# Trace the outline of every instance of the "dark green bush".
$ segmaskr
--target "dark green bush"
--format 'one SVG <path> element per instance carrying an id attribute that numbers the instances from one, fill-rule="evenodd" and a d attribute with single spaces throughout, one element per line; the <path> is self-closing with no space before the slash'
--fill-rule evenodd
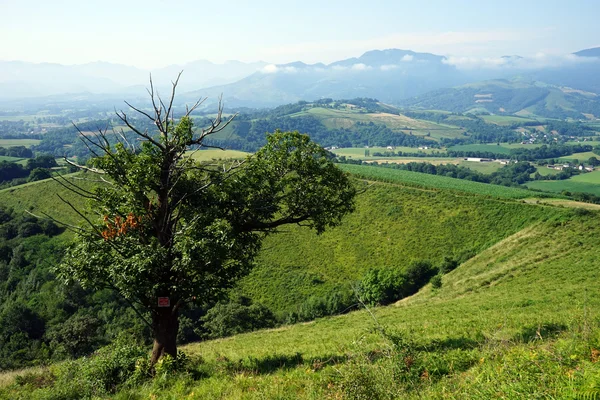
<path id="1" fill-rule="evenodd" d="M 207 332 L 207 337 L 212 338 L 224 337 L 260 329 L 273 327 L 277 324 L 274 314 L 265 306 L 260 304 L 252 304 L 249 298 L 241 298 L 228 303 L 220 303 L 209 310 L 205 316 L 201 319 Z"/>

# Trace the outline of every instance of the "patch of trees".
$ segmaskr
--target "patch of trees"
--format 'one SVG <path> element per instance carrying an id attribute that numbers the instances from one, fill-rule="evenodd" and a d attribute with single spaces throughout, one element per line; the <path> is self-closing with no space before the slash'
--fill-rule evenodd
<path id="1" fill-rule="evenodd" d="M 30 158 L 34 156 L 32 150 L 24 146 L 15 146 L 13 147 L 7 147 L 9 148 L 0 147 L 0 156 L 4 156 L 20 158 Z"/>
<path id="2" fill-rule="evenodd" d="M 10 186 L 24 183 L 27 181 L 33 181 L 48 178 L 50 175 L 49 169 L 58 166 L 53 156 L 49 155 L 40 155 L 35 158 L 28 159 L 25 166 L 17 163 L 5 161 L 0 161 L 0 183 L 10 182 Z"/>

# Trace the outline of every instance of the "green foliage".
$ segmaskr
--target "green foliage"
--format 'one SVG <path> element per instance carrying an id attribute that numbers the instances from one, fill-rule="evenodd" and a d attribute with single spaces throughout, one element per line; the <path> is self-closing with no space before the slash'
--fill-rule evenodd
<path id="1" fill-rule="evenodd" d="M 208 337 L 213 338 L 223 337 L 265 328 L 270 328 L 276 325 L 275 317 L 269 309 L 260 304 L 252 304 L 251 300 L 246 298 L 241 298 L 228 303 L 219 303 L 209 310 L 206 315 L 202 318 L 203 326 L 208 332 Z"/>
<path id="2" fill-rule="evenodd" d="M 371 179 L 393 183 L 399 183 L 416 187 L 422 187 L 440 189 L 447 189 L 488 196 L 512 199 L 518 199 L 532 197 L 539 197 L 550 196 L 523 189 L 506 187 L 439 176 L 419 173 L 408 171 L 403 171 L 377 167 L 358 165 L 340 164 L 340 168 L 353 174 L 358 177 L 366 179 Z"/>
<path id="3" fill-rule="evenodd" d="M 406 297 L 415 293 L 428 282 L 439 270 L 433 267 L 431 263 L 427 261 L 418 261 L 411 263 L 405 270 L 389 269 L 374 269 L 367 271 L 360 283 L 358 290 L 362 301 L 371 306 L 378 305 L 385 305 Z"/>

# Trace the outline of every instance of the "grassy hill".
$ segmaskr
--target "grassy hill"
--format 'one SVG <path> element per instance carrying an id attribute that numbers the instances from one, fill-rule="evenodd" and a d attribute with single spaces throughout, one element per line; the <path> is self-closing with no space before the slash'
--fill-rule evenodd
<path id="1" fill-rule="evenodd" d="M 484 81 L 460 86 L 455 88 L 441 89 L 404 101 L 402 105 L 424 109 L 435 109 L 459 112 L 491 113 L 496 115 L 487 117 L 486 121 L 501 125 L 508 125 L 515 123 L 529 122 L 527 118 L 565 118 L 586 119 L 600 114 L 600 103 L 597 94 L 573 89 L 566 87 L 549 85 L 542 82 L 532 81 L 517 78 L 510 80 L 503 79 Z"/>
<path id="2" fill-rule="evenodd" d="M 376 399 L 401 398 L 573 398 L 600 394 L 600 312 L 600 305 L 597 237 L 600 227 L 598 212 L 524 202 L 537 193 L 414 173 L 343 164 L 343 168 L 368 181 L 362 183 L 356 213 L 346 218 L 342 226 L 317 236 L 301 227 L 292 227 L 266 241 L 256 269 L 240 285 L 237 291 L 264 303 L 280 313 L 288 312 L 314 296 L 321 296 L 349 285 L 370 268 L 401 267 L 412 260 L 439 262 L 446 256 L 463 256 L 459 267 L 443 276 L 441 287 L 426 286 L 418 293 L 393 305 L 289 326 L 187 345 L 183 349 L 192 359 L 186 372 L 120 387 L 114 399 L 168 398 L 224 398 L 247 399 L 272 398 Z M 15 383 L 15 373 L 0 376 L 0 398 L 76 398 L 99 386 L 94 357 L 22 373 Z M 19 198 L 35 188 L 47 190 L 54 182 L 43 182 L 12 191 L 10 198 L 14 203 L 42 207 Z M 0 192 L 0 202 L 10 199 Z M 114 396 L 108 390 L 101 398 Z"/>
<path id="3" fill-rule="evenodd" d="M 357 122 L 383 124 L 396 132 L 411 133 L 418 136 L 426 136 L 428 133 L 432 139 L 448 138 L 456 138 L 462 136 L 462 132 L 459 128 L 455 126 L 411 118 L 404 115 L 398 114 L 398 110 L 393 108 L 389 110 L 391 112 L 372 112 L 366 113 L 351 108 L 345 109 L 334 109 L 319 107 L 312 107 L 290 116 L 296 117 L 308 115 L 318 118 L 328 129 L 348 128 L 352 128 Z"/>
<path id="4" fill-rule="evenodd" d="M 165 376 L 144 384 L 120 388 L 115 398 L 125 399 L 160 398 L 221 398 L 244 399 L 274 398 L 375 399 L 400 398 L 590 398 L 599 394 L 600 296 L 596 286 L 599 279 L 597 237 L 600 225 L 597 214 L 593 212 L 524 204 L 518 201 L 440 190 L 429 191 L 378 182 L 360 196 L 357 220 L 346 220 L 347 232 L 336 239 L 352 242 L 355 235 L 374 235 L 384 231 L 384 240 L 360 238 L 367 246 L 380 246 L 371 259 L 382 253 L 395 257 L 404 252 L 417 251 L 426 254 L 442 254 L 462 242 L 477 243 L 479 253 L 442 278 L 441 288 L 426 287 L 417 294 L 394 305 L 315 321 L 184 346 L 183 350 L 193 358 L 188 371 L 169 378 Z M 67 378 L 67 372 L 89 368 L 92 359 L 30 372 L 16 384 L 12 383 L 14 373 L 5 379 L 0 391 L 1 398 L 57 398 L 86 388 L 83 378 Z M 335 257 L 320 264 L 324 270 L 332 259 L 347 255 L 346 265 L 353 266 L 357 256 L 341 243 Z M 312 240 L 308 234 L 294 232 L 281 236 L 283 242 Z M 288 256 L 298 262 L 316 253 L 307 245 L 298 254 Z M 398 254 L 386 249 L 388 237 L 405 242 L 395 242 Z M 319 240 L 331 243 L 336 233 L 331 231 L 331 237 L 322 236 Z M 338 271 L 341 276 L 353 273 L 353 268 Z M 271 251 L 286 244 L 270 242 Z M 434 242 L 426 239 L 434 232 L 440 233 Z M 60 390 L 52 386 L 53 378 L 62 385 Z"/>

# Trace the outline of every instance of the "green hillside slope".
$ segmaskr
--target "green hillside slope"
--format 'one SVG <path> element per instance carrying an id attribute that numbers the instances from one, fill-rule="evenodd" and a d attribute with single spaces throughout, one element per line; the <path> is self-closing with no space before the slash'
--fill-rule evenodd
<path id="1" fill-rule="evenodd" d="M 294 325 L 185 346 L 183 350 L 192 357 L 188 372 L 138 386 L 134 381 L 120 388 L 115 398 L 226 398 L 245 399 L 274 398 L 327 398 L 331 399 L 386 398 L 568 398 L 596 393 L 599 387 L 600 303 L 597 238 L 600 224 L 596 211 L 527 204 L 501 192 L 496 196 L 466 192 L 457 187 L 452 190 L 426 185 L 415 187 L 416 174 L 363 185 L 355 213 L 347 218 L 341 226 L 318 237 L 301 227 L 293 227 L 267 240 L 257 268 L 241 284 L 238 291 L 262 302 L 283 314 L 309 298 L 343 288 L 371 267 L 404 266 L 411 260 L 424 259 L 439 262 L 445 256 L 473 256 L 442 278 L 441 289 L 428 285 L 418 293 L 393 305 Z M 89 387 L 85 376 L 75 379 L 76 371 L 93 372 L 94 357 L 35 371 L 13 384 L 15 373 L 0 377 L 0 398 L 78 398 Z M 50 183 L 41 183 L 11 192 L 13 204 L 32 187 L 43 188 Z M 448 179 L 444 187 L 455 181 Z"/>
<path id="2" fill-rule="evenodd" d="M 465 260 L 524 228 L 544 220 L 560 218 L 566 211 L 553 207 L 542 207 L 507 199 L 533 197 L 535 192 L 403 171 L 361 166 L 342 165 L 348 170 L 361 177 L 386 180 L 394 183 L 374 182 L 370 184 L 362 182 L 364 192 L 358 197 L 356 212 L 346 217 L 342 225 L 319 236 L 302 227 L 289 227 L 282 233 L 268 238 L 264 244 L 264 249 L 257 261 L 258 266 L 240 284 L 236 291 L 266 305 L 280 315 L 295 312 L 335 293 L 348 293 L 369 269 L 405 269 L 414 261 L 428 261 L 437 266 L 447 257 L 457 260 Z M 440 190 L 440 187 L 454 190 Z M 376 176 L 381 172 L 386 176 Z"/>

